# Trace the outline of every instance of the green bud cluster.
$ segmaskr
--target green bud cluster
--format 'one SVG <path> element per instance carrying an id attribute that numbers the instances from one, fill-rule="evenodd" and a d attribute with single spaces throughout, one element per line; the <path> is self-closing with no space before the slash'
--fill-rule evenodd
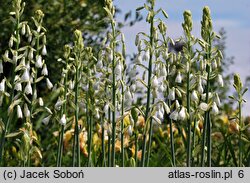
<path id="1" fill-rule="evenodd" d="M 212 21 L 210 13 L 210 10 L 208 6 L 205 6 L 203 10 L 203 15 L 201 23 L 202 24 L 201 31 L 201 35 L 204 40 L 208 40 L 209 37 L 211 33 L 212 29 Z"/>
<path id="2" fill-rule="evenodd" d="M 182 23 L 183 30 L 184 30 L 187 35 L 190 35 L 190 33 L 192 30 L 193 24 L 192 20 L 192 16 L 191 11 L 187 10 L 185 11 L 184 11 L 183 15 L 184 19 L 184 23 Z"/>

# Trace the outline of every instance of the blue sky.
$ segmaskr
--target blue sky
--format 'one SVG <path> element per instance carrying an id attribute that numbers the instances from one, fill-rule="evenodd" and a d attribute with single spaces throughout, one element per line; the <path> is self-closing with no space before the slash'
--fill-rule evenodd
<path id="1" fill-rule="evenodd" d="M 202 15 L 202 10 L 205 5 L 210 7 L 215 32 L 219 32 L 220 28 L 224 27 L 227 33 L 226 56 L 235 56 L 235 63 L 228 71 L 234 73 L 239 73 L 244 81 L 246 77 L 250 75 L 250 15 L 249 11 L 250 7 L 250 1 L 248 0 L 184 0 L 156 0 L 156 4 L 157 8 L 161 7 L 168 13 L 169 17 L 165 22 L 166 22 L 168 29 L 168 35 L 173 38 L 177 38 L 182 36 L 182 29 L 181 24 L 183 21 L 183 10 L 191 10 L 193 18 L 194 24 L 193 34 L 198 37 L 200 37 L 200 22 Z M 149 31 L 147 23 L 143 20 L 132 27 L 127 27 L 122 30 L 126 38 L 127 48 L 129 53 L 133 53 L 135 49 L 134 42 L 136 33 L 142 31 Z M 122 14 L 118 15 L 117 19 L 123 22 L 124 14 L 129 11 L 135 12 L 136 8 L 143 5 L 146 1 L 144 0 L 114 0 L 114 4 L 122 11 Z M 250 115 L 250 92 L 247 92 L 246 97 L 248 103 L 244 107 L 244 115 Z M 143 12 L 144 18 L 147 15 Z M 164 19 L 164 16 L 158 17 Z"/>

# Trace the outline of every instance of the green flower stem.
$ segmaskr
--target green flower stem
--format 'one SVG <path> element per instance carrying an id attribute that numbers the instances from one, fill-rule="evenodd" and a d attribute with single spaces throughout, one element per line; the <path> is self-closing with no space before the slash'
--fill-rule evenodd
<path id="1" fill-rule="evenodd" d="M 111 167 L 111 136 L 112 135 L 108 134 L 108 167 Z M 109 107 L 108 114 L 108 120 L 110 124 L 111 121 L 111 111 Z"/>
<path id="2" fill-rule="evenodd" d="M 91 163 L 92 159 L 91 151 L 92 143 L 92 136 L 93 122 L 93 115 L 91 111 L 90 110 L 88 115 L 90 116 L 89 123 L 89 131 L 88 146 L 88 167 L 91 167 L 92 165 L 92 161 Z"/>
<path id="3" fill-rule="evenodd" d="M 115 27 L 115 23 L 116 22 L 112 21 L 112 33 L 113 37 L 112 44 L 112 52 L 113 56 L 112 63 L 112 102 L 114 109 L 112 112 L 112 147 L 111 166 L 115 167 L 115 150 L 116 132 L 116 85 L 115 68 L 115 43 L 116 45 L 115 41 L 116 33 Z"/>
<path id="4" fill-rule="evenodd" d="M 63 143 L 64 129 L 65 131 L 64 125 L 61 125 L 61 129 L 59 139 L 58 151 L 57 156 L 57 167 L 61 167 L 62 158 L 63 150 Z M 61 111 L 61 117 L 64 113 L 67 117 L 67 91 L 68 89 L 67 84 L 68 76 L 68 72 L 66 72 L 64 80 L 64 101 L 65 101 L 63 105 L 63 107 Z M 66 59 L 66 65 L 65 67 L 67 71 L 68 65 L 68 59 Z"/>
<path id="5" fill-rule="evenodd" d="M 238 103 L 239 113 L 239 117 L 238 115 L 239 121 L 240 130 L 239 133 L 239 164 L 238 162 L 239 166 L 240 167 L 244 166 L 243 165 L 242 163 L 243 155 L 242 138 L 242 130 L 243 126 L 242 117 L 242 100 L 240 95 L 240 99 Z"/>
<path id="6" fill-rule="evenodd" d="M 189 64 L 189 68 L 187 72 L 187 87 L 186 91 L 187 93 L 186 97 L 187 103 L 187 112 L 189 115 L 188 119 L 187 120 L 188 130 L 188 134 L 187 151 L 187 166 L 190 167 L 191 165 L 191 159 L 192 155 L 191 148 L 191 134 L 192 136 L 191 127 L 192 123 L 191 125 L 190 107 L 190 77 L 191 61 L 192 50 L 191 49 L 190 40 L 188 40 L 189 59 L 188 62 Z"/>
<path id="7" fill-rule="evenodd" d="M 78 83 L 79 71 L 78 64 L 79 60 L 77 58 L 76 63 L 76 69 L 75 80 L 76 82 L 74 91 L 75 93 L 75 125 L 74 137 L 73 154 L 73 166 L 77 166 L 80 167 L 80 152 L 79 135 L 78 119 L 79 117 L 78 113 L 79 111 L 78 100 L 79 90 Z"/>
<path id="8" fill-rule="evenodd" d="M 2 132 L 0 146 L 0 167 L 3 163 L 3 159 L 5 144 L 5 137 L 8 133 L 9 128 L 10 124 L 11 121 L 12 123 L 14 116 L 14 112 L 11 112 L 9 115 L 8 119 L 5 125 L 4 131 Z M 11 91 L 11 95 L 10 102 L 12 102 L 14 97 L 14 93 L 15 77 L 15 70 L 17 65 L 18 64 L 14 62 L 14 64 L 12 68 L 11 85 L 12 86 Z M 15 29 L 16 31 L 16 40 L 17 38 L 16 47 L 16 52 L 19 49 L 20 39 L 19 29 L 20 17 L 17 17 L 16 25 Z"/>
<path id="9" fill-rule="evenodd" d="M 104 123 L 104 119 L 103 121 L 104 116 L 102 114 L 101 118 L 102 130 L 102 165 L 100 166 L 105 167 L 106 167 L 106 163 L 105 152 L 105 136 L 104 132 L 105 134 Z"/>
<path id="10" fill-rule="evenodd" d="M 147 152 L 146 156 L 147 154 L 146 159 L 146 167 L 150 166 L 149 165 L 149 161 L 151 152 L 152 139 L 153 127 L 153 121 L 151 117 L 150 121 L 149 136 L 149 140 L 147 148 Z M 152 102 L 153 104 L 154 102 L 154 97 Z"/>
<path id="11" fill-rule="evenodd" d="M 151 85 L 152 69 L 153 55 L 154 39 L 153 35 L 154 23 L 154 17 L 152 14 L 150 25 L 150 47 L 151 45 L 150 51 L 150 55 L 148 67 L 148 74 L 147 91 L 147 101 L 146 106 L 145 119 L 147 122 L 148 115 L 150 110 L 151 98 Z M 145 156 L 146 152 L 147 136 L 147 131 L 146 129 L 143 135 L 143 143 L 141 165 L 143 168 L 145 165 Z M 152 12 L 153 10 L 154 6 L 153 8 L 152 6 Z"/>
<path id="12" fill-rule="evenodd" d="M 170 140 L 171 152 L 172 166 L 176 167 L 174 166 L 176 166 L 175 159 L 175 149 L 174 142 L 173 127 L 173 122 L 171 118 L 170 121 Z M 166 61 L 166 65 L 167 75 L 166 77 L 167 83 L 170 83 L 169 72 L 169 63 L 167 59 Z M 162 34 L 164 42 L 166 47 L 168 46 L 168 43 L 165 35 L 163 34 Z M 168 106 L 172 105 L 171 104 L 171 102 L 168 98 L 167 101 Z M 169 93 L 169 87 L 167 87 L 167 97 Z"/>
<path id="13" fill-rule="evenodd" d="M 204 121 L 205 119 L 204 124 L 202 140 L 202 149 L 201 162 L 201 166 L 204 167 L 205 163 L 205 152 L 206 140 L 207 128 L 209 128 L 208 131 L 209 132 L 211 133 L 211 126 L 210 122 L 208 125 L 209 113 L 209 111 L 207 111 L 205 112 Z M 207 79 L 206 96 L 206 103 L 208 103 L 209 96 L 210 84 L 209 77 L 210 79 L 210 65 L 207 64 L 206 68 L 207 74 Z M 209 147 L 211 145 L 208 145 L 208 149 Z M 210 161 L 209 159 L 208 162 Z M 210 138 L 209 136 L 208 138 Z"/>
<path id="14" fill-rule="evenodd" d="M 138 160 L 137 156 L 138 152 L 138 132 L 135 132 L 135 161 L 136 167 L 138 164 L 137 162 Z"/>

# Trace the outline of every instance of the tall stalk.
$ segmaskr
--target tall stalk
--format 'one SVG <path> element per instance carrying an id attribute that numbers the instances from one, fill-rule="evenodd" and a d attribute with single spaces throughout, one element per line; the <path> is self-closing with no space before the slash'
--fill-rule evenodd
<path id="1" fill-rule="evenodd" d="M 20 17 L 24 9 L 25 3 L 22 3 L 21 5 L 21 0 L 16 0 L 14 1 L 13 2 L 13 7 L 15 12 L 16 20 L 15 29 L 15 33 L 16 43 L 15 48 L 17 56 L 18 56 L 18 51 L 20 43 L 20 18 L 22 17 Z M 8 119 L 5 125 L 5 127 L 3 131 L 1 136 L 0 147 L 0 166 L 1 166 L 3 162 L 3 158 L 5 145 L 5 136 L 8 134 L 10 123 L 13 120 L 14 116 L 14 112 L 11 112 L 8 117 Z M 12 87 L 11 89 L 10 98 L 10 102 L 12 102 L 14 97 L 15 76 L 15 72 L 17 65 L 17 63 L 14 61 L 13 63 L 11 75 L 11 81 L 10 83 Z"/>
<path id="2" fill-rule="evenodd" d="M 190 11 L 186 11 L 183 13 L 184 19 L 184 23 L 182 24 L 182 28 L 183 27 L 186 39 L 186 53 L 183 53 L 187 55 L 186 71 L 187 81 L 186 95 L 186 99 L 187 105 L 186 103 L 187 112 L 189 115 L 189 117 L 187 119 L 188 132 L 187 149 L 187 160 L 186 162 L 188 167 L 192 166 L 191 165 L 191 137 L 192 133 L 191 128 L 191 124 L 190 105 L 191 100 L 190 93 L 190 74 L 192 67 L 192 61 L 191 63 L 192 56 L 192 52 L 191 43 L 192 37 L 191 33 L 193 24 L 192 19 L 192 15 Z"/>
<path id="3" fill-rule="evenodd" d="M 154 39 L 153 35 L 154 27 L 154 15 L 155 17 L 154 8 L 154 4 L 155 3 L 151 2 L 151 12 L 149 13 L 152 13 L 150 19 L 150 55 L 148 66 L 148 73 L 147 90 L 147 101 L 146 106 L 145 119 L 147 122 L 148 115 L 150 111 L 151 101 L 151 83 L 153 58 L 154 48 L 153 50 L 154 44 Z M 145 165 L 145 156 L 146 152 L 147 136 L 147 130 L 145 130 L 143 136 L 142 156 L 141 162 L 141 166 L 144 167 Z M 150 126 L 152 126 L 152 124 L 150 121 Z M 146 127 L 147 129 L 147 124 Z"/>
<path id="4" fill-rule="evenodd" d="M 61 115 L 62 117 L 64 113 L 67 117 L 67 98 L 68 84 L 67 86 L 68 78 L 68 72 L 69 72 L 68 68 L 68 64 L 70 53 L 70 47 L 67 45 L 65 45 L 64 50 L 65 51 L 64 55 L 66 64 L 65 67 L 65 73 L 66 71 L 64 78 L 64 84 L 63 82 L 64 88 L 63 98 L 64 102 L 61 111 Z M 59 137 L 59 141 L 57 157 L 57 167 L 61 167 L 62 158 L 63 150 L 63 139 L 65 127 L 64 125 L 61 125 L 61 128 Z"/>

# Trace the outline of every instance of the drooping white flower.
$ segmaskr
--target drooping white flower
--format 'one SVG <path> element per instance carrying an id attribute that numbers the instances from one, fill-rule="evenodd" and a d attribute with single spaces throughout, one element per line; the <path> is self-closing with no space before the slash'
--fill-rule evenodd
<path id="1" fill-rule="evenodd" d="M 106 103 L 103 109 L 103 111 L 105 114 L 108 113 L 109 109 L 109 107 L 108 103 Z"/>
<path id="2" fill-rule="evenodd" d="M 137 72 L 136 71 L 136 67 L 133 67 L 129 73 L 129 79 L 130 77 L 133 81 L 135 79 Z"/>
<path id="3" fill-rule="evenodd" d="M 129 136 L 132 136 L 133 135 L 132 126 L 130 124 L 128 127 L 128 132 Z"/>
<path id="4" fill-rule="evenodd" d="M 204 90 L 202 86 L 201 82 L 198 82 L 198 84 L 197 91 L 200 93 L 198 94 L 202 94 Z"/>
<path id="5" fill-rule="evenodd" d="M 167 50 L 166 48 L 163 52 L 163 55 L 162 55 L 165 60 L 167 60 L 169 56 L 168 48 Z"/>
<path id="6" fill-rule="evenodd" d="M 161 94 L 162 93 L 166 90 L 165 89 L 163 82 L 161 82 L 159 87 L 158 90 Z"/>
<path id="7" fill-rule="evenodd" d="M 96 69 L 98 70 L 102 69 L 103 65 L 102 61 L 103 60 L 99 59 L 96 65 Z"/>
<path id="8" fill-rule="evenodd" d="M 223 78 L 221 74 L 218 74 L 218 76 L 217 80 L 220 87 L 223 87 L 224 85 Z"/>
<path id="9" fill-rule="evenodd" d="M 74 89 L 74 85 L 75 85 L 74 81 L 70 80 L 69 83 L 69 89 L 72 90 Z"/>
<path id="10" fill-rule="evenodd" d="M 26 24 L 23 23 L 21 27 L 21 34 L 24 35 L 25 35 L 26 31 Z"/>
<path id="11" fill-rule="evenodd" d="M 20 105 L 17 105 L 17 117 L 20 119 L 24 118 L 23 117 L 22 111 Z"/>
<path id="12" fill-rule="evenodd" d="M 47 55 L 47 50 L 45 45 L 43 45 L 42 51 L 42 55 Z"/>
<path id="13" fill-rule="evenodd" d="M 159 84 L 158 79 L 155 75 L 152 80 L 152 83 L 151 84 L 153 89 L 157 88 Z"/>
<path id="14" fill-rule="evenodd" d="M 29 111 L 28 106 L 25 102 L 24 107 L 24 115 L 26 118 L 30 117 L 30 109 Z"/>
<path id="15" fill-rule="evenodd" d="M 137 64 L 141 64 L 142 62 L 142 57 L 140 52 L 136 57 L 135 60 L 136 65 Z"/>
<path id="16" fill-rule="evenodd" d="M 163 65 L 160 69 L 160 76 L 165 77 L 167 76 L 167 71 L 165 65 Z"/>
<path id="17" fill-rule="evenodd" d="M 21 78 L 21 81 L 24 82 L 29 82 L 30 80 L 30 75 L 28 71 L 28 69 L 25 69 L 23 74 Z"/>
<path id="18" fill-rule="evenodd" d="M 49 90 L 53 88 L 53 85 L 47 77 L 46 79 L 46 83 Z"/>
<path id="19" fill-rule="evenodd" d="M 122 69 L 122 65 L 119 63 L 121 62 L 117 63 L 116 67 L 115 68 L 115 72 L 116 76 L 121 76 Z"/>
<path id="20" fill-rule="evenodd" d="M 160 109 L 157 113 L 157 118 L 160 118 L 158 119 L 163 120 L 164 118 L 164 111 L 163 113 Z"/>
<path id="21" fill-rule="evenodd" d="M 15 85 L 14 89 L 17 91 L 22 91 L 22 86 L 20 82 L 17 82 Z"/>
<path id="22" fill-rule="evenodd" d="M 148 61 L 150 58 L 150 54 L 149 49 L 147 49 L 144 54 L 143 56 L 143 60 L 146 61 Z"/>
<path id="23" fill-rule="evenodd" d="M 98 119 L 100 119 L 100 115 L 99 110 L 97 107 L 95 110 L 95 117 Z"/>
<path id="24" fill-rule="evenodd" d="M 3 64 L 1 58 L 0 61 L 0 74 L 3 73 Z"/>
<path id="25" fill-rule="evenodd" d="M 171 113 L 169 117 L 171 117 L 169 118 L 176 121 L 178 118 L 178 113 L 177 109 L 175 110 Z"/>
<path id="26" fill-rule="evenodd" d="M 29 95 L 27 94 L 32 94 L 32 89 L 31 84 L 32 83 L 28 82 L 24 90 L 25 94 L 26 94 Z"/>
<path id="27" fill-rule="evenodd" d="M 124 95 L 125 100 L 124 103 L 125 106 L 129 106 L 131 104 L 132 100 L 132 95 L 129 89 L 127 88 Z"/>
<path id="28" fill-rule="evenodd" d="M 41 72 L 42 75 L 47 76 L 48 74 L 48 72 L 46 64 L 43 64 L 43 68 Z"/>
<path id="29" fill-rule="evenodd" d="M 135 93 L 136 89 L 136 84 L 133 83 L 130 87 L 130 91 L 133 93 Z"/>
<path id="30" fill-rule="evenodd" d="M 216 102 L 213 102 L 211 112 L 216 115 L 219 113 L 219 110 L 217 106 Z"/>
<path id="31" fill-rule="evenodd" d="M 1 81 L 0 86 L 0 92 L 4 92 L 5 90 L 5 78 Z"/>
<path id="32" fill-rule="evenodd" d="M 206 93 L 205 93 L 201 95 L 202 100 L 206 100 Z M 208 99 L 212 98 L 212 93 L 210 91 L 208 94 Z"/>
<path id="33" fill-rule="evenodd" d="M 168 99 L 172 101 L 175 100 L 175 89 L 173 86 L 173 88 L 169 90 L 169 92 Z"/>
<path id="34" fill-rule="evenodd" d="M 12 35 L 9 41 L 9 48 L 12 48 L 13 46 L 13 37 Z"/>
<path id="35" fill-rule="evenodd" d="M 153 88 L 152 93 L 153 98 L 158 98 L 158 90 L 155 88 Z"/>
<path id="36" fill-rule="evenodd" d="M 51 117 L 53 116 L 51 115 L 50 115 L 46 117 L 42 120 L 42 124 L 43 123 L 46 125 L 48 125 L 49 122 Z"/>
<path id="37" fill-rule="evenodd" d="M 182 105 L 182 107 L 178 114 L 178 120 L 182 121 L 186 119 L 186 110 Z"/>
<path id="38" fill-rule="evenodd" d="M 38 68 L 42 68 L 42 59 L 41 55 L 37 55 L 36 57 L 36 61 L 35 66 Z"/>
<path id="39" fill-rule="evenodd" d="M 39 106 L 44 106 L 44 103 L 42 98 L 40 96 L 38 99 Z"/>
<path id="40" fill-rule="evenodd" d="M 217 106 L 221 106 L 221 102 L 218 94 L 216 92 L 215 94 L 215 101 L 217 105 Z"/>
<path id="41" fill-rule="evenodd" d="M 207 103 L 202 102 L 199 106 L 199 108 L 203 111 L 207 111 L 209 107 Z"/>
<path id="42" fill-rule="evenodd" d="M 180 106 L 180 105 L 178 101 L 179 100 L 175 100 L 175 105 L 177 110 L 179 108 Z"/>
<path id="43" fill-rule="evenodd" d="M 191 96 L 191 100 L 195 102 L 198 102 L 199 100 L 197 93 L 197 91 L 195 90 L 193 90 Z"/>
<path id="44" fill-rule="evenodd" d="M 182 77 L 180 72 L 178 72 L 175 80 L 176 83 L 181 83 L 182 81 Z"/>
<path id="45" fill-rule="evenodd" d="M 67 115 L 63 114 L 59 122 L 61 125 L 65 126 L 66 124 L 66 116 Z"/>
<path id="46" fill-rule="evenodd" d="M 59 97 L 55 105 L 55 109 L 59 111 L 60 110 L 63 103 L 61 99 Z"/>

